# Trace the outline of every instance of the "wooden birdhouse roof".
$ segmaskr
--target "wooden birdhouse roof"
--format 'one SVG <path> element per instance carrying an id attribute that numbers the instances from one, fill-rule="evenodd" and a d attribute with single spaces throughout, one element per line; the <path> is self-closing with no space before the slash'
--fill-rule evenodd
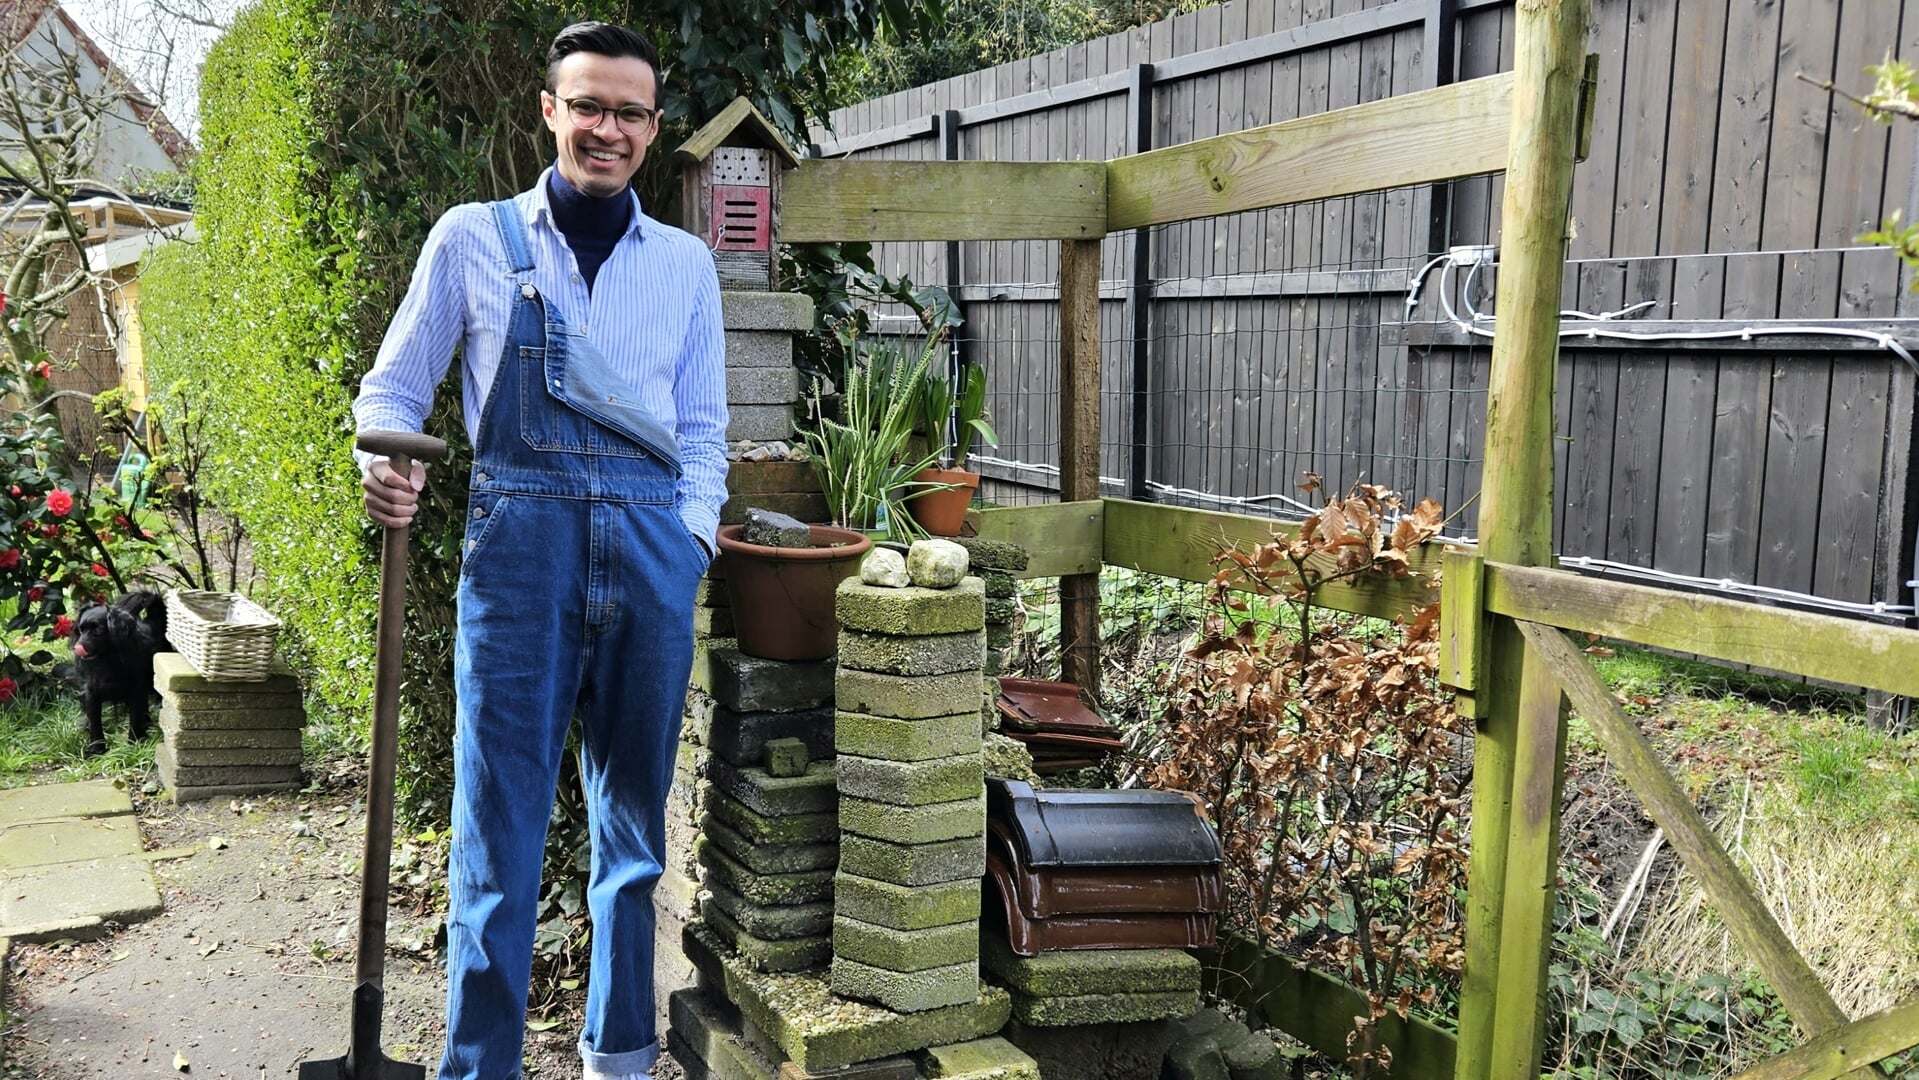
<path id="1" fill-rule="evenodd" d="M 773 126 L 745 97 L 736 98 L 716 116 L 687 139 L 676 151 L 676 157 L 684 163 L 702 162 L 717 148 L 724 145 L 756 144 L 772 151 L 780 157 L 783 167 L 797 167 L 799 158 Z M 741 129 L 744 139 L 733 138 L 735 131 Z"/>

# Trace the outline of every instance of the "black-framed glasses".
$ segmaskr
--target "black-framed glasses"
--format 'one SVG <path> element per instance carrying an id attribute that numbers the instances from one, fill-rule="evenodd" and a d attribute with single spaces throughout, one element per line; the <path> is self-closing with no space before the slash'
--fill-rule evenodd
<path id="1" fill-rule="evenodd" d="M 606 114 L 611 111 L 616 119 L 617 126 L 627 134 L 640 134 L 658 114 L 659 110 L 639 105 L 628 105 L 609 110 L 606 106 L 590 98 L 563 98 L 555 95 L 556 100 L 563 104 L 575 127 L 585 130 L 597 128 Z"/>

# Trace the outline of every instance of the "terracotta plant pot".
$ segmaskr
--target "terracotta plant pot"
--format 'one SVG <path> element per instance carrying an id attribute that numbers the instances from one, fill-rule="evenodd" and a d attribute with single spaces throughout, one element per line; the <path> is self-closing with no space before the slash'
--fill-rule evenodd
<path id="1" fill-rule="evenodd" d="M 824 659 L 836 652 L 839 629 L 835 608 L 835 592 L 841 581 L 856 574 L 862 557 L 871 547 L 871 540 L 859 532 L 822 525 L 810 526 L 811 548 L 774 548 L 740 541 L 741 525 L 721 526 L 718 536 L 722 571 L 733 610 L 739 649 L 749 655 L 774 660 L 804 661 Z"/>
<path id="2" fill-rule="evenodd" d="M 920 527 L 933 536 L 955 536 L 959 534 L 967 509 L 980 482 L 979 474 L 966 470 L 930 468 L 919 472 L 913 479 L 922 482 L 957 485 L 949 489 L 925 491 L 906 500 L 906 507 Z"/>

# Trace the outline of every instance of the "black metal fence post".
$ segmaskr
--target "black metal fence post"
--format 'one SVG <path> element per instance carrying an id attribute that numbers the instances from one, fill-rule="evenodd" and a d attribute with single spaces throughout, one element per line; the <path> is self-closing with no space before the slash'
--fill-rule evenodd
<path id="1" fill-rule="evenodd" d="M 1127 320 L 1132 347 L 1130 458 L 1128 498 L 1150 502 L 1148 483 L 1152 459 L 1151 391 L 1152 369 L 1151 313 L 1153 292 L 1150 226 L 1134 229 L 1134 245 L 1130 271 Z M 1128 113 L 1129 153 L 1138 154 L 1154 148 L 1151 100 L 1155 68 L 1148 62 L 1133 67 L 1128 92 Z"/>

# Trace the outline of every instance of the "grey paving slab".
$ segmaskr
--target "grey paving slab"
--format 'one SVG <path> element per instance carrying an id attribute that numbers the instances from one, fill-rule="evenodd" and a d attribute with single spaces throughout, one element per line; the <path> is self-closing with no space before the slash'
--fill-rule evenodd
<path id="1" fill-rule="evenodd" d="M 0 828 L 17 823 L 76 817 L 93 817 L 132 813 L 132 805 L 128 793 L 107 780 L 26 787 L 0 791 Z"/>
<path id="2" fill-rule="evenodd" d="M 17 825 L 0 824 L 0 873 L 69 862 L 127 857 L 140 853 L 141 845 L 137 821 L 130 815 L 43 821 Z"/>
<path id="3" fill-rule="evenodd" d="M 134 857 L 71 863 L 0 874 L 0 935 L 22 938 L 49 935 L 39 928 L 78 924 L 91 920 L 126 923 L 148 919 L 163 910 L 148 860 Z M 17 934 L 12 927 L 25 928 Z"/>

